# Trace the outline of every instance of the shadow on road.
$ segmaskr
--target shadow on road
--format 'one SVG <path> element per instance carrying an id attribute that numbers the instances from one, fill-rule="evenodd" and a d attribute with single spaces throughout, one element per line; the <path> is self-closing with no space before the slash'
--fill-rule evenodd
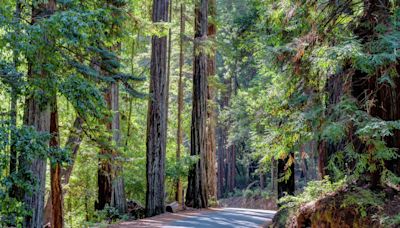
<path id="1" fill-rule="evenodd" d="M 255 228 L 265 226 L 272 221 L 273 216 L 275 215 L 275 211 L 261 210 L 250 209 L 232 208 L 226 208 L 210 213 L 201 214 L 197 216 L 185 218 L 185 219 L 175 221 L 161 227 L 164 228 L 206 228 L 212 227 L 231 228 L 240 228 L 244 227 L 249 228 Z"/>

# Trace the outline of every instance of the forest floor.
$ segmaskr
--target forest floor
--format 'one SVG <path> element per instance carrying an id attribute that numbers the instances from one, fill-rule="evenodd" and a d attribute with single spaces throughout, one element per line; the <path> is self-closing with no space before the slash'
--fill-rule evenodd
<path id="1" fill-rule="evenodd" d="M 111 228 L 128 228 L 132 227 L 143 228 L 147 227 L 158 228 L 176 228 L 183 227 L 187 228 L 192 227 L 196 228 L 217 227 L 226 228 L 245 227 L 252 228 L 267 227 L 271 223 L 276 211 L 238 208 L 210 208 L 212 209 L 198 210 L 187 210 L 176 213 L 166 213 L 158 216 L 134 221 L 124 222 L 116 225 L 108 226 Z"/>

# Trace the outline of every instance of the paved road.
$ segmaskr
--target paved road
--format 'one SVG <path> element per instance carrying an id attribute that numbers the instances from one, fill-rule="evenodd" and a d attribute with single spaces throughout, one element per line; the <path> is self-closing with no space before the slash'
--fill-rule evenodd
<path id="1" fill-rule="evenodd" d="M 185 218 L 181 220 L 177 220 L 170 223 L 161 227 L 165 228 L 228 228 L 254 228 L 265 227 L 270 224 L 275 213 L 275 211 L 261 210 L 250 209 L 234 208 L 226 208 L 208 213 L 203 213 L 198 215 Z"/>

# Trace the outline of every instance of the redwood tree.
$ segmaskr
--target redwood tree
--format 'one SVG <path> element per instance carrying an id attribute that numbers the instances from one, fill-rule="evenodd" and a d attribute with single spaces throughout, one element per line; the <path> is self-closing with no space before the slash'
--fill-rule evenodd
<path id="1" fill-rule="evenodd" d="M 179 70 L 178 93 L 178 111 L 177 122 L 178 120 L 177 129 L 177 147 L 176 158 L 179 162 L 181 155 L 181 147 L 183 140 L 182 117 L 183 108 L 184 102 L 183 104 L 184 90 L 183 76 L 184 56 L 184 49 L 183 45 L 184 41 L 183 37 L 185 32 L 185 21 L 184 17 L 185 5 L 181 3 L 180 9 L 181 13 L 180 18 L 180 43 L 179 66 Z M 180 179 L 177 179 L 175 194 L 175 198 L 181 205 L 183 200 L 182 190 L 182 183 Z"/>
<path id="2" fill-rule="evenodd" d="M 167 135 L 167 115 L 168 97 L 167 93 L 168 89 L 167 68 L 167 37 L 163 36 L 153 35 L 152 40 L 151 65 L 151 73 L 149 93 L 150 95 L 148 106 L 147 133 L 146 142 L 146 157 L 147 161 L 146 166 L 147 187 L 146 192 L 146 216 L 152 216 L 165 212 L 165 192 L 164 188 L 165 176 L 166 139 Z M 155 23 L 168 21 L 168 0 L 153 0 L 152 20 Z"/>
<path id="3" fill-rule="evenodd" d="M 123 214 L 126 210 L 126 203 L 124 187 L 124 182 L 122 176 L 122 166 L 119 160 L 120 155 L 116 147 L 120 146 L 120 126 L 119 103 L 119 82 L 116 80 L 112 80 L 107 89 L 104 95 L 108 109 L 111 111 L 112 115 L 111 121 L 106 121 L 106 126 L 111 135 L 112 146 L 108 148 L 102 148 L 100 152 L 98 175 L 98 200 L 97 209 L 102 210 L 105 206 L 107 204 L 118 209 Z M 103 55 L 102 60 L 101 69 L 102 73 L 111 77 L 118 73 L 119 68 L 109 63 L 116 60 L 114 55 Z M 113 11 L 112 16 L 117 20 L 121 19 L 121 9 L 125 3 L 117 0 L 108 0 L 107 3 Z M 110 25 L 111 32 L 110 30 L 111 37 L 118 37 L 121 33 L 121 28 L 116 21 Z M 120 48 L 120 44 L 116 43 L 112 47 L 108 47 L 110 52 L 117 52 Z"/>
<path id="4" fill-rule="evenodd" d="M 23 191 L 23 201 L 27 209 L 32 212 L 24 217 L 24 227 L 42 227 L 43 223 L 43 216 L 44 200 L 46 176 L 46 155 L 36 155 L 32 160 L 28 160 L 29 155 L 22 152 L 19 157 L 19 172 L 23 172 L 27 175 L 30 173 L 29 181 L 34 184 L 31 191 Z M 34 88 L 33 94 L 28 95 L 25 103 L 24 124 L 27 126 L 31 126 L 37 131 L 43 133 L 49 133 L 50 129 L 50 104 L 48 91 L 49 89 L 42 85 L 40 85 Z M 28 58 L 28 80 L 32 81 L 39 80 L 47 80 L 51 77 L 45 67 L 46 61 L 46 56 L 38 52 L 37 58 Z M 43 18 L 45 18 L 54 13 L 56 8 L 56 0 L 48 0 L 50 1 L 32 6 L 32 19 L 31 23 L 34 24 Z M 43 33 L 43 42 L 49 41 Z M 35 96 L 34 94 L 42 94 L 42 96 Z"/>
<path id="5" fill-rule="evenodd" d="M 207 97 L 208 101 L 207 114 L 207 161 L 206 165 L 208 190 L 208 194 L 210 197 L 217 198 L 217 188 L 216 165 L 216 136 L 215 132 L 216 128 L 215 98 L 215 90 L 212 85 L 208 83 L 207 86 Z M 216 17 L 216 0 L 209 0 L 209 15 L 213 18 L 212 22 L 208 24 L 208 38 L 215 40 L 217 30 L 215 21 Z M 214 47 L 209 54 L 207 64 L 207 73 L 209 80 L 207 81 L 212 81 L 211 79 L 215 76 L 216 72 L 216 51 Z"/>
<path id="6" fill-rule="evenodd" d="M 194 52 L 194 63 L 193 86 L 192 120 L 191 127 L 191 155 L 199 156 L 199 160 L 190 168 L 188 176 L 188 187 L 186 197 L 186 205 L 190 207 L 199 208 L 205 208 L 208 206 L 206 166 L 206 144 L 207 136 L 206 131 L 207 109 L 207 55 L 204 45 L 207 40 L 208 22 L 208 0 L 196 1 L 195 10 L 195 29 Z"/>

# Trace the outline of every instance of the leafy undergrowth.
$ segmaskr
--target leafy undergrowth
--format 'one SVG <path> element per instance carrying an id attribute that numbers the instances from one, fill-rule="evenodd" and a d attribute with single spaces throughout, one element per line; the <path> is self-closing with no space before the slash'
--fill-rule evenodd
<path id="1" fill-rule="evenodd" d="M 289 196 L 284 198 L 280 201 L 281 207 L 274 219 L 273 227 L 329 227 L 333 228 L 352 227 L 400 227 L 400 196 L 399 192 L 391 188 L 386 188 L 373 191 L 365 187 L 354 184 L 345 184 L 345 181 L 333 183 L 327 179 L 325 180 L 312 182 L 309 186 L 305 188 L 304 192 L 296 196 Z"/>
<path id="2" fill-rule="evenodd" d="M 218 200 L 219 206 L 224 207 L 243 208 L 256 209 L 273 210 L 277 210 L 277 205 L 276 201 L 277 201 L 275 197 L 270 195 L 270 193 L 265 191 L 261 191 L 258 189 L 253 190 L 247 189 L 242 191 L 238 190 L 227 198 Z"/>

